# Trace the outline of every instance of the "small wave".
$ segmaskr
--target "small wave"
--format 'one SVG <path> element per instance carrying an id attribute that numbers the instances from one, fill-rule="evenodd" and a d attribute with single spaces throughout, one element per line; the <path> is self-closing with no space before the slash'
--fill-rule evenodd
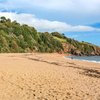
<path id="1" fill-rule="evenodd" d="M 99 61 L 87 60 L 78 59 L 76 60 L 80 60 L 88 62 L 99 63 L 100 63 L 100 61 Z"/>
<path id="2" fill-rule="evenodd" d="M 70 58 L 71 59 L 83 61 L 96 63 L 100 63 L 100 61 L 90 60 L 84 59 L 80 59 L 74 57 L 74 56 L 71 56 L 67 57 L 64 58 Z"/>

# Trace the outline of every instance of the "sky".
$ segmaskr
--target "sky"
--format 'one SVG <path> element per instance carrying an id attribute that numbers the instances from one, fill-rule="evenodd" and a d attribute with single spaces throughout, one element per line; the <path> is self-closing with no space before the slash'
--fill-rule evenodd
<path id="1" fill-rule="evenodd" d="M 12 21 L 15 20 L 22 24 L 27 24 L 34 27 L 39 31 L 44 32 L 46 31 L 51 32 L 56 31 L 62 33 L 63 33 L 68 37 L 76 39 L 76 40 L 89 42 L 97 45 L 100 46 L 100 0 L 0 0 L 0 16 L 4 16 L 11 19 Z"/>

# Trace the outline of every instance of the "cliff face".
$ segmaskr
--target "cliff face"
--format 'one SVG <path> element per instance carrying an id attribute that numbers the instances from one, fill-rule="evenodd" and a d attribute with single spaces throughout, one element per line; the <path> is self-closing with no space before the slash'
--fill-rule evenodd
<path id="1" fill-rule="evenodd" d="M 71 44 L 66 43 L 62 43 L 64 49 L 64 53 L 68 53 L 79 56 L 100 56 L 100 48 L 95 46 L 94 46 L 92 51 L 87 51 L 89 52 L 82 51 L 82 50 L 77 48 Z"/>
<path id="2" fill-rule="evenodd" d="M 95 51 L 94 52 L 93 51 L 94 55 L 96 55 L 100 56 L 100 48 L 98 47 L 94 47 Z"/>

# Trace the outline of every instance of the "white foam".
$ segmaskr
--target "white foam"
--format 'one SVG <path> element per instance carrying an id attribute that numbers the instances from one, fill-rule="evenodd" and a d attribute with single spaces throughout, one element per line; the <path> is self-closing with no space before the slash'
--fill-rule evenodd
<path id="1" fill-rule="evenodd" d="M 72 60 L 78 60 L 88 62 L 99 63 L 100 63 L 100 61 L 88 60 L 80 59 L 72 58 L 74 59 Z M 64 58 L 67 58 L 72 59 L 71 57 L 68 57 L 64 56 Z"/>
<path id="2" fill-rule="evenodd" d="M 82 61 L 91 62 L 96 63 L 100 63 L 100 61 L 96 61 L 90 60 L 80 60 Z"/>

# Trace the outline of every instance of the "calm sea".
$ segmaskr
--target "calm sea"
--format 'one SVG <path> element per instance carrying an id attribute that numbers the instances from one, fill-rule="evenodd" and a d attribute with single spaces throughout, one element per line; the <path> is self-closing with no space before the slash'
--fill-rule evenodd
<path id="1" fill-rule="evenodd" d="M 87 61 L 96 62 L 100 63 L 100 56 L 71 56 L 67 58 L 69 58 L 74 59 Z"/>

